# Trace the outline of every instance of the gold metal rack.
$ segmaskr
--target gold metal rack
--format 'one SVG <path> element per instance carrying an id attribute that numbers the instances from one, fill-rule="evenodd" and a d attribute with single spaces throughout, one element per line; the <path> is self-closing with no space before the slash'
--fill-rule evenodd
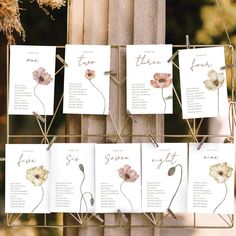
<path id="1" fill-rule="evenodd" d="M 235 113 L 235 81 L 234 68 L 235 64 L 234 55 L 234 50 L 232 45 L 224 45 L 225 50 L 226 60 L 229 65 L 225 66 L 230 70 L 231 78 L 231 91 L 229 113 L 229 118 L 230 133 L 224 134 L 200 134 L 199 132 L 204 120 L 203 118 L 196 120 L 197 119 L 185 120 L 190 133 L 184 134 L 166 134 L 157 136 L 153 134 L 140 134 L 133 135 L 124 133 L 129 120 L 133 121 L 132 114 L 127 114 L 125 123 L 120 132 L 110 112 L 107 119 L 110 119 L 114 127 L 115 133 L 109 135 L 103 134 L 85 134 L 82 132 L 78 134 L 68 135 L 64 133 L 60 134 L 51 132 L 53 124 L 54 124 L 61 108 L 63 97 L 63 91 L 59 98 L 52 117 L 42 116 L 35 114 L 31 116 L 27 116 L 27 121 L 36 124 L 34 132 L 28 134 L 14 133 L 14 128 L 11 124 L 15 122 L 15 116 L 10 115 L 7 111 L 7 143 L 15 143 L 17 139 L 30 140 L 34 139 L 41 143 L 49 144 L 48 149 L 56 140 L 76 137 L 82 139 L 88 137 L 104 137 L 107 141 L 114 140 L 111 142 L 124 142 L 125 138 L 134 137 L 142 137 L 147 139 L 147 142 L 153 142 L 155 145 L 155 140 L 151 137 L 172 138 L 175 140 L 184 138 L 189 141 L 194 142 L 199 142 L 207 137 L 220 137 L 233 142 L 234 135 Z M 148 213 L 136 214 L 145 220 L 143 224 L 131 224 L 131 214 L 125 214 L 119 211 L 116 215 L 116 223 L 112 224 L 106 224 L 106 214 L 86 213 L 88 214 L 71 213 L 69 214 L 74 223 L 66 224 L 61 219 L 61 223 L 50 223 L 49 219 L 62 215 L 61 213 L 55 214 L 37 214 L 37 223 L 25 223 L 20 220 L 25 216 L 31 214 L 6 214 L 7 225 L 13 227 L 48 227 L 55 228 L 59 227 L 72 228 L 97 227 L 102 228 L 125 227 L 142 227 L 165 228 L 182 228 L 221 229 L 232 228 L 234 225 L 234 215 L 220 215 L 222 214 L 208 215 L 217 223 L 209 225 L 201 222 L 201 215 L 196 213 L 190 214 L 184 214 L 189 216 L 188 223 L 182 223 L 183 214 L 175 214 L 178 220 L 173 219 L 170 212 L 164 214 L 156 213 Z M 186 45 L 172 45 L 176 51 L 170 59 L 169 59 L 177 69 L 179 64 L 175 60 L 178 53 L 178 49 L 183 48 L 195 48 L 204 47 L 223 46 L 221 45 L 190 45 L 187 37 L 186 39 Z M 121 81 L 116 79 L 119 75 L 116 71 L 104 72 L 109 73 L 111 81 L 120 88 L 126 82 L 126 77 Z M 61 67 L 55 72 L 56 78 L 59 73 L 67 64 L 58 52 L 56 56 Z M 114 45 L 110 47 L 118 51 L 118 63 L 121 59 L 121 55 L 120 51 L 126 47 L 125 45 Z M 9 90 L 9 49 L 8 47 L 7 62 L 7 93 Z M 183 108 L 177 91 L 173 85 L 174 94 L 180 107 Z M 61 46 L 56 49 L 64 50 L 64 46 Z M 2 157 L 0 161 L 6 161 Z M 119 62 L 117 66 L 119 72 Z M 26 119 L 24 115 L 21 117 Z"/>

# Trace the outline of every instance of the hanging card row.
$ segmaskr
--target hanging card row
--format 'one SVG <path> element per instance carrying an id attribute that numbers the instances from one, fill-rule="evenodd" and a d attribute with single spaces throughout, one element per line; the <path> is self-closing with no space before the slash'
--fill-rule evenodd
<path id="1" fill-rule="evenodd" d="M 234 144 L 226 144 L 206 143 L 198 150 L 199 144 L 193 143 L 177 143 L 158 143 L 158 148 L 149 143 L 137 144 L 65 144 L 60 143 L 51 145 L 50 151 L 47 144 L 6 144 L 6 183 L 5 212 L 10 213 L 18 213 L 81 212 L 114 213 L 118 211 L 131 213 L 144 212 L 161 212 L 170 211 L 175 213 L 186 212 L 231 214 L 234 210 Z"/>
<path id="2" fill-rule="evenodd" d="M 127 54 L 126 61 L 127 73 L 126 82 L 127 112 L 133 114 L 173 114 L 173 85 L 172 62 L 170 59 L 172 55 L 172 45 L 128 45 L 126 48 Z M 65 63 L 63 113 L 68 114 L 88 114 L 109 115 L 109 94 L 110 82 L 109 78 L 111 50 L 111 46 L 99 45 L 65 45 Z M 224 47 L 212 47 L 210 48 L 187 49 L 179 50 L 179 62 L 182 106 L 183 118 L 214 117 L 227 115 L 227 87 L 225 66 Z M 52 115 L 54 107 L 55 67 L 55 59 L 56 47 L 50 46 L 22 46 L 12 45 L 10 49 L 9 104 L 8 113 L 14 115 L 30 115 L 34 112 L 41 115 Z"/>

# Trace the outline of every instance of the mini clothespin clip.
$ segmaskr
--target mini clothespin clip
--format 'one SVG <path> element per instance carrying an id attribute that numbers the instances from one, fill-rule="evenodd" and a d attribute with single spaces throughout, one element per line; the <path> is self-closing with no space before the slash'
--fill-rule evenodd
<path id="1" fill-rule="evenodd" d="M 157 143 L 150 134 L 148 136 L 151 142 L 153 143 L 154 147 L 158 148 L 159 146 Z"/>
<path id="2" fill-rule="evenodd" d="M 117 143 L 117 141 L 113 141 L 112 139 L 107 138 L 106 141 L 106 143 Z"/>
<path id="3" fill-rule="evenodd" d="M 190 48 L 190 44 L 189 35 L 186 35 L 186 46 L 188 50 Z"/>
<path id="4" fill-rule="evenodd" d="M 121 83 L 114 77 L 118 74 L 116 72 L 112 71 L 105 71 L 104 74 L 106 75 L 110 75 L 110 77 L 115 83 L 119 85 Z"/>
<path id="5" fill-rule="evenodd" d="M 58 54 L 57 53 L 56 58 L 63 64 L 65 65 L 63 66 L 68 66 L 68 65 L 62 57 Z"/>
<path id="6" fill-rule="evenodd" d="M 167 61 L 168 63 L 174 60 L 174 59 L 178 54 L 179 51 L 177 50 Z"/>
<path id="7" fill-rule="evenodd" d="M 177 219 L 177 218 L 173 211 L 169 208 L 168 207 L 167 211 L 176 221 Z"/>
<path id="8" fill-rule="evenodd" d="M 219 68 L 222 70 L 235 67 L 235 64 L 229 64 L 231 65 L 226 65 Z"/>
<path id="9" fill-rule="evenodd" d="M 229 136 L 224 139 L 224 143 L 233 143 L 233 139 L 234 140 L 232 136 Z"/>
<path id="10" fill-rule="evenodd" d="M 48 145 L 47 150 L 50 150 L 51 147 L 54 142 L 55 142 L 57 138 L 58 137 L 54 136 L 50 143 Z"/>
<path id="11" fill-rule="evenodd" d="M 94 213 L 92 213 L 93 216 L 102 223 L 105 221 L 98 215 L 99 214 Z"/>
<path id="12" fill-rule="evenodd" d="M 32 112 L 35 117 L 44 123 L 45 123 L 46 119 L 40 115 L 38 114 L 34 111 Z"/>
<path id="13" fill-rule="evenodd" d="M 204 136 L 199 144 L 197 148 L 197 150 L 200 150 L 203 144 L 207 138 L 207 136 Z"/>
<path id="14" fill-rule="evenodd" d="M 228 118 L 229 126 L 230 133 L 231 135 L 225 138 L 224 143 L 233 143 L 234 139 L 234 128 L 236 125 L 236 103 L 235 101 L 231 101 L 229 104 Z"/>
<path id="15" fill-rule="evenodd" d="M 115 72 L 111 70 L 112 71 L 105 71 L 104 74 L 106 75 L 110 75 L 115 76 L 116 74 L 116 72 Z"/>
<path id="16" fill-rule="evenodd" d="M 0 157 L 0 161 L 5 161 L 5 157 Z"/>
<path id="17" fill-rule="evenodd" d="M 132 115 L 128 109 L 127 112 L 127 113 L 133 122 L 137 122 L 133 119 Z"/>
<path id="18" fill-rule="evenodd" d="M 117 210 L 117 211 L 120 215 L 121 219 L 122 219 L 127 223 L 129 220 L 128 219 L 123 212 L 122 213 L 120 209 Z"/>

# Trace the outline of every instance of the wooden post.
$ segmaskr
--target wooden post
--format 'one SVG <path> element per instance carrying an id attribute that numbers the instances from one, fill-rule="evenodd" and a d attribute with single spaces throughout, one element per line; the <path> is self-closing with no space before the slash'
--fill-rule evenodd
<path id="1" fill-rule="evenodd" d="M 165 43 L 165 20 L 163 12 L 165 12 L 165 1 L 147 0 L 145 2 L 141 0 L 136 0 L 134 4 L 134 44 L 150 44 Z M 141 132 L 141 134 L 147 135 L 153 133 L 156 135 L 153 138 L 158 142 L 163 142 L 164 140 L 160 138 L 157 138 L 158 135 L 162 135 L 164 132 L 164 115 L 136 115 L 132 117 L 135 121 L 132 125 L 132 134 L 134 135 Z M 131 228 L 131 236 L 146 235 L 154 235 L 158 232 L 150 228 L 144 227 L 146 228 Z M 134 214 L 131 218 L 131 224 L 143 224 L 144 220 L 141 214 Z M 134 142 L 150 142 L 144 137 L 135 137 L 131 140 Z"/>
<path id="2" fill-rule="evenodd" d="M 69 13 L 68 22 L 68 43 L 73 44 L 107 44 L 108 11 L 108 0 L 100 0 L 99 2 L 94 0 L 71 0 L 68 7 Z M 81 115 L 69 115 L 66 121 L 67 125 L 67 134 L 71 134 L 75 133 L 83 135 L 84 134 L 88 135 L 91 134 L 105 134 L 106 122 L 105 116 Z M 65 235 L 79 235 L 94 236 L 103 235 L 103 228 L 82 228 L 78 230 L 74 229 L 68 229 L 64 230 Z M 82 136 L 80 142 L 95 142 L 97 143 L 105 141 L 104 137 L 96 137 Z M 69 142 L 77 140 L 72 139 L 68 139 Z M 71 223 L 70 219 L 67 223 Z"/>
<path id="3" fill-rule="evenodd" d="M 7 132 L 7 128 L 6 130 L 7 124 L 7 120 L 6 116 L 7 112 L 7 80 L 3 79 L 1 79 L 0 82 L 0 89 L 1 87 L 0 94 L 1 103 L 0 116 L 0 132 L 1 136 L 0 141 L 0 154 L 2 158 L 4 155 L 4 146 L 7 141 L 6 142 Z M 4 38 L 0 40 L 0 52 L 1 58 L 6 58 L 7 53 L 7 49 L 5 45 L 7 44 L 5 37 L 1 37 Z M 1 60 L 0 64 L 1 68 L 5 68 L 7 67 L 6 62 L 6 60 Z M 6 78 L 6 70 L 2 69 L 0 73 L 1 74 L 1 78 Z"/>
<path id="4" fill-rule="evenodd" d="M 125 48 L 115 48 L 112 50 L 111 61 L 111 70 L 115 72 L 117 81 L 121 84 L 117 84 L 111 80 L 110 91 L 110 116 L 107 117 L 106 128 L 106 134 L 116 134 L 117 130 L 120 134 L 125 126 L 124 134 L 131 134 L 131 119 L 129 119 L 127 123 L 126 102 L 126 88 L 125 83 L 121 83 L 125 78 L 126 74 L 125 57 L 126 57 Z M 109 3 L 109 22 L 108 43 L 111 45 L 124 45 L 133 43 L 133 1 L 121 0 L 111 0 Z M 104 233 L 105 236 L 115 235 L 124 236 L 129 235 L 130 228 L 121 228 L 120 227 L 118 231 L 111 228 L 105 228 Z M 110 225 L 119 224 L 119 217 L 115 214 L 105 214 L 105 225 Z M 124 142 L 131 142 L 131 138 L 123 138 Z M 113 142 L 117 140 L 119 142 L 123 142 L 119 139 L 115 138 L 111 140 Z M 114 125 L 112 122 L 113 119 Z"/>
<path id="5" fill-rule="evenodd" d="M 72 1 L 68 1 L 68 12 L 67 33 L 67 43 L 70 44 L 82 44 L 83 40 L 83 20 L 84 16 L 83 5 L 83 0 L 76 0 Z M 66 134 L 70 135 L 77 134 L 81 134 L 81 132 L 82 126 L 81 128 L 82 116 L 80 115 L 66 115 L 65 132 Z M 64 228 L 63 231 L 63 236 L 74 236 L 79 235 L 79 230 L 76 228 Z M 75 222 L 73 218 L 68 214 L 63 214 L 63 224 L 67 225 L 74 224 L 75 224 Z M 68 138 L 67 137 L 66 142 L 81 142 L 81 138 Z"/>
<path id="6" fill-rule="evenodd" d="M 165 0 L 146 0 L 148 1 L 139 0 L 70 0 L 68 22 L 68 43 L 77 44 L 105 44 L 116 45 L 139 44 L 147 44 L 164 43 L 165 39 Z M 149 142 L 148 138 L 132 138 L 130 136 L 141 133 L 147 135 L 150 133 L 155 133 L 155 139 L 159 142 L 164 141 L 161 139 L 157 139 L 157 136 L 164 133 L 164 115 L 150 115 L 132 116 L 132 119 L 128 118 L 126 111 L 126 88 L 125 83 L 120 83 L 125 79 L 126 73 L 126 66 L 125 68 L 126 57 L 125 48 L 112 49 L 111 62 L 111 70 L 115 72 L 118 84 L 111 80 L 110 91 L 110 115 L 106 117 L 104 116 L 82 115 L 68 115 L 66 121 L 66 133 L 69 134 L 77 133 L 82 134 L 101 134 L 105 136 L 103 137 L 91 137 L 87 136 L 81 140 L 75 139 L 68 139 L 68 142 L 96 142 L 96 143 L 109 141 L 113 142 L 117 140 L 120 142 Z M 150 236 L 159 234 L 158 230 L 152 229 L 147 227 L 135 228 L 106 228 L 92 228 L 77 230 L 68 229 L 64 231 L 64 235 L 82 235 L 101 236 L 99 235 L 116 236 L 141 235 Z M 131 224 L 143 224 L 146 222 L 144 217 L 140 214 L 131 214 Z M 117 215 L 113 214 L 104 214 L 105 225 L 117 224 Z M 129 135 L 122 140 L 115 138 L 110 140 L 103 138 L 106 136 L 112 134 L 120 133 L 123 129 L 125 134 Z"/>

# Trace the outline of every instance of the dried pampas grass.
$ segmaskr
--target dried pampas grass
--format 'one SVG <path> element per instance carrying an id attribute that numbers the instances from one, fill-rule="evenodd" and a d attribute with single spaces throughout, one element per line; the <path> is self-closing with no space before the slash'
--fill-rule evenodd
<path id="1" fill-rule="evenodd" d="M 13 35 L 14 30 L 19 33 L 22 37 L 24 40 L 25 36 L 25 32 L 21 24 L 19 10 L 18 0 L 1 0 L 0 3 L 0 31 L 3 31 L 5 34 L 7 38 L 9 44 L 14 44 L 15 42 Z"/>
<path id="2" fill-rule="evenodd" d="M 22 26 L 20 19 L 20 10 L 18 2 L 18 0 L 0 0 L 0 31 L 4 31 L 2 32 L 6 35 L 8 42 L 8 44 L 15 44 L 15 40 L 13 34 L 14 31 L 18 32 L 23 39 L 24 41 L 25 37 L 25 32 Z M 66 4 L 66 0 L 31 0 L 31 3 L 32 2 L 36 1 L 38 4 L 40 8 L 44 9 L 45 13 L 46 11 L 48 16 L 49 12 L 43 7 L 45 6 L 50 7 L 53 9 L 60 8 Z M 53 16 L 50 17 L 53 18 Z"/>
<path id="3" fill-rule="evenodd" d="M 59 9 L 63 6 L 65 6 L 66 2 L 65 0 L 37 0 L 37 4 L 38 2 L 39 6 L 43 6 L 43 5 L 51 7 L 53 9 L 57 8 Z"/>

